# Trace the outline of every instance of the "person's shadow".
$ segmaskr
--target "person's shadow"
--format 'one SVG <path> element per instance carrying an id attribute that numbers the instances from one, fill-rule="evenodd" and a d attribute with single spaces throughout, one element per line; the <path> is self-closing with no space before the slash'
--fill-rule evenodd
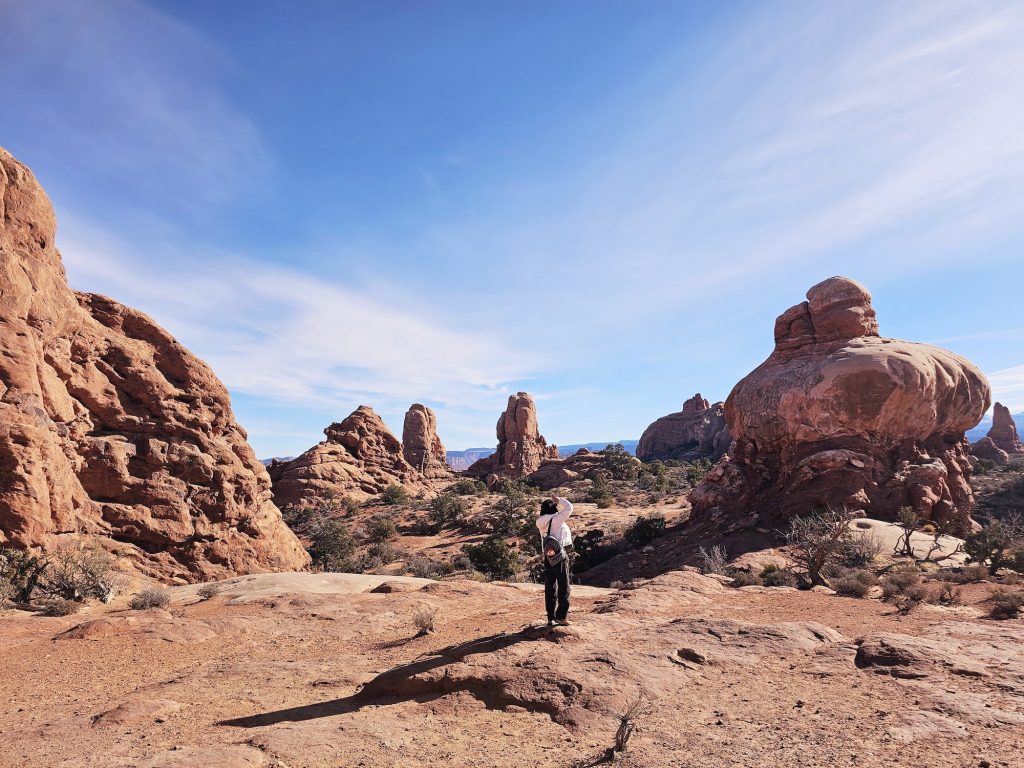
<path id="1" fill-rule="evenodd" d="M 422 679 L 417 676 L 434 669 L 458 662 L 471 655 L 494 652 L 518 643 L 544 639 L 558 632 L 546 626 L 528 627 L 518 633 L 500 633 L 444 648 L 429 657 L 393 668 L 382 673 L 366 684 L 356 693 L 348 697 L 268 712 L 250 716 L 220 721 L 218 725 L 251 728 L 263 727 L 283 722 L 297 722 L 350 713 L 382 700 L 387 700 L 391 703 L 410 700 L 425 696 L 436 697 L 445 693 L 433 679 Z"/>

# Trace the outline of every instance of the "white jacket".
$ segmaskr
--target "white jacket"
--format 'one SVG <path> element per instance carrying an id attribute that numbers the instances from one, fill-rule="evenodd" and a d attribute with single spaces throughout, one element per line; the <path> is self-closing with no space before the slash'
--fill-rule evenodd
<path id="1" fill-rule="evenodd" d="M 539 515 L 536 524 L 542 539 L 548 535 L 548 527 L 550 522 L 551 536 L 559 538 L 563 547 L 568 547 L 572 545 L 572 536 L 566 521 L 573 511 L 573 506 L 565 497 L 557 497 L 557 512 L 553 514 Z"/>

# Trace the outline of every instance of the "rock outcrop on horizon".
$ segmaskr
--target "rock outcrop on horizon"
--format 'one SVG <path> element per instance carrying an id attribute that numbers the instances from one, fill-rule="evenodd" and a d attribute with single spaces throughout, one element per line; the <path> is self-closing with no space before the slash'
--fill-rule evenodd
<path id="1" fill-rule="evenodd" d="M 447 463 L 445 448 L 437 433 L 436 418 L 432 410 L 425 406 L 417 403 L 412 405 L 405 415 L 402 442 L 404 458 L 414 469 L 426 478 L 439 479 L 452 476 L 452 472 Z"/>
<path id="2" fill-rule="evenodd" d="M 536 406 L 532 396 L 525 392 L 519 392 L 509 397 L 507 407 L 498 420 L 496 430 L 498 442 L 496 452 L 490 456 L 477 461 L 467 470 L 469 474 L 484 478 L 522 479 L 536 471 L 545 459 L 559 459 L 557 446 L 549 446 L 543 436 L 539 434 Z"/>
<path id="3" fill-rule="evenodd" d="M 725 413 L 734 446 L 691 494 L 694 521 L 745 518 L 769 526 L 790 515 L 805 514 L 827 505 L 846 505 L 879 517 L 892 516 L 900 506 L 911 505 L 922 519 L 950 525 L 955 533 L 969 531 L 974 496 L 967 478 L 970 468 L 964 431 L 977 424 L 990 405 L 990 389 L 983 375 L 972 363 L 948 351 L 928 345 L 880 337 L 869 292 L 849 278 L 833 277 L 809 289 L 806 300 L 779 315 L 775 327 L 776 348 L 769 358 L 735 386 L 726 402 Z"/>
<path id="4" fill-rule="evenodd" d="M 581 448 L 564 459 L 545 459 L 537 470 L 529 476 L 529 483 L 542 490 L 549 490 L 567 485 L 578 480 L 596 480 L 599 476 L 608 474 L 607 463 L 603 455 L 585 448 Z"/>
<path id="5" fill-rule="evenodd" d="M 1021 441 L 1013 418 L 1008 408 L 1000 403 L 996 402 L 993 407 L 992 425 L 988 432 L 987 436 L 973 446 L 975 455 L 979 455 L 978 446 L 989 439 L 996 449 L 1007 454 L 1007 458 L 1024 456 L 1024 445 Z M 988 446 L 984 446 L 981 450 L 985 450 Z"/>
<path id="6" fill-rule="evenodd" d="M 333 423 L 323 430 L 327 438 L 291 461 L 272 463 L 268 469 L 273 485 L 274 501 L 281 507 L 346 496 L 359 501 L 380 493 L 390 484 L 413 485 L 420 479 L 420 475 L 404 457 L 402 444 L 390 431 L 370 406 L 361 405 L 340 423 Z"/>
<path id="7" fill-rule="evenodd" d="M 636 456 L 643 461 L 674 459 L 692 461 L 703 458 L 719 459 L 728 449 L 731 439 L 726 422 L 723 402 L 711 404 L 698 393 L 685 402 L 681 411 L 659 418 L 645 429 L 636 448 Z"/>
<path id="8" fill-rule="evenodd" d="M 0 148 L 0 480 L 0 545 L 47 549 L 69 539 L 90 539 L 133 559 L 162 577 L 195 580 L 261 571 L 301 569 L 309 558 L 273 503 L 268 475 L 248 444 L 246 433 L 234 420 L 227 391 L 211 370 L 146 315 L 103 296 L 71 291 L 55 243 L 55 218 L 50 201 L 29 170 Z"/>

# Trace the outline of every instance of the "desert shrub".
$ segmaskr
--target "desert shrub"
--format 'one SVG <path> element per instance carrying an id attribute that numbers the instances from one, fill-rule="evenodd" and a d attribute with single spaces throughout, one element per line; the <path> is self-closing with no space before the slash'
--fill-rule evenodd
<path id="1" fill-rule="evenodd" d="M 652 515 L 648 517 L 637 517 L 626 529 L 624 533 L 624 539 L 631 546 L 642 546 L 665 534 L 666 522 L 662 515 Z"/>
<path id="2" fill-rule="evenodd" d="M 942 582 L 938 586 L 932 593 L 929 601 L 941 605 L 959 605 L 961 602 L 961 597 L 962 589 L 949 582 Z"/>
<path id="3" fill-rule="evenodd" d="M 613 759 L 616 753 L 621 753 L 626 750 L 631 737 L 636 730 L 639 721 L 651 713 L 651 705 L 642 692 L 624 708 L 617 716 L 619 722 L 614 739 L 613 746 L 606 751 L 605 758 Z"/>
<path id="4" fill-rule="evenodd" d="M 109 602 L 117 593 L 123 582 L 123 576 L 116 568 L 116 559 L 109 553 L 95 546 L 70 544 L 58 548 L 49 555 L 47 567 L 39 584 L 40 590 L 49 596 L 82 602 L 91 598 Z"/>
<path id="5" fill-rule="evenodd" d="M 133 595 L 129 602 L 129 607 L 133 610 L 143 610 L 155 608 L 166 608 L 170 603 L 170 594 L 166 589 L 156 588 L 147 588 Z"/>
<path id="6" fill-rule="evenodd" d="M 862 581 L 851 575 L 845 575 L 836 578 L 831 581 L 832 586 L 836 593 L 840 595 L 860 598 L 864 598 L 870 593 L 871 585 Z"/>
<path id="7" fill-rule="evenodd" d="M 359 566 L 355 557 L 356 543 L 346 525 L 338 520 L 331 519 L 323 521 L 312 533 L 308 551 L 316 569 L 333 572 L 359 572 Z"/>
<path id="8" fill-rule="evenodd" d="M 800 566 L 805 570 L 812 585 L 824 584 L 823 576 L 825 569 L 838 561 L 854 535 L 848 527 L 853 517 L 853 512 L 845 507 L 830 508 L 808 516 L 791 518 L 786 536 L 788 544 L 795 550 L 795 558 Z"/>
<path id="9" fill-rule="evenodd" d="M 405 488 L 399 484 L 394 483 L 387 485 L 381 495 L 381 501 L 383 504 L 397 506 L 403 505 L 409 502 L 409 494 Z"/>
<path id="10" fill-rule="evenodd" d="M 473 570 L 473 564 L 472 562 L 465 552 L 461 552 L 453 557 L 451 562 L 453 570 L 458 571 L 469 571 Z"/>
<path id="11" fill-rule="evenodd" d="M 637 480 L 640 461 L 628 453 L 621 444 L 610 444 L 600 452 L 604 466 L 613 479 L 632 482 Z"/>
<path id="12" fill-rule="evenodd" d="M 914 556 L 913 546 L 911 536 L 917 529 L 920 521 L 916 512 L 910 506 L 904 506 L 897 509 L 896 521 L 901 529 L 901 534 L 894 548 L 894 554 L 904 555 L 910 557 Z"/>
<path id="13" fill-rule="evenodd" d="M 1000 590 L 993 592 L 988 599 L 991 607 L 989 616 L 998 620 L 1016 618 L 1024 607 L 1024 594 L 1017 592 L 1011 592 Z"/>
<path id="14" fill-rule="evenodd" d="M 572 568 L 574 572 L 581 573 L 603 562 L 613 556 L 611 548 L 603 545 L 605 534 L 603 530 L 592 529 L 575 536 L 573 543 L 573 548 L 575 555 L 572 562 Z M 533 539 L 539 542 L 539 537 L 534 535 Z"/>
<path id="15" fill-rule="evenodd" d="M 528 514 L 533 504 L 530 499 L 530 491 L 524 484 L 512 481 L 505 481 L 500 488 L 500 496 L 493 506 L 493 510 L 497 513 L 498 518 L 494 532 L 500 535 L 513 535 L 519 533 L 524 527 L 524 519 Z"/>
<path id="16" fill-rule="evenodd" d="M 881 552 L 884 546 L 878 535 L 873 532 L 864 533 L 854 533 L 841 541 L 838 559 L 843 565 L 852 568 L 863 568 L 872 564 Z"/>
<path id="17" fill-rule="evenodd" d="M 699 563 L 698 567 L 701 573 L 706 574 L 725 574 L 727 570 L 728 558 L 727 553 L 724 547 L 720 545 L 715 545 L 708 549 L 700 547 L 698 553 Z"/>
<path id="18" fill-rule="evenodd" d="M 932 599 L 932 594 L 926 585 L 919 582 L 908 586 L 901 592 L 895 595 L 890 599 L 900 614 L 908 614 L 919 605 L 924 602 L 930 602 Z"/>
<path id="19" fill-rule="evenodd" d="M 221 590 L 220 584 L 214 583 L 205 583 L 200 586 L 197 591 L 197 595 L 205 600 L 208 600 L 216 596 Z"/>
<path id="20" fill-rule="evenodd" d="M 759 577 L 763 585 L 767 587 L 795 587 L 797 584 L 797 576 L 788 570 L 780 568 L 776 565 L 772 564 L 768 564 L 763 569 Z"/>
<path id="21" fill-rule="evenodd" d="M 1001 520 L 995 520 L 980 530 L 969 534 L 964 541 L 964 549 L 972 561 L 983 564 L 988 561 L 990 574 L 995 575 L 999 569 L 1014 562 L 1016 551 L 1024 537 L 1024 527 L 1019 517 L 1011 516 Z"/>
<path id="22" fill-rule="evenodd" d="M 435 621 L 438 609 L 434 607 L 425 607 L 417 610 L 413 615 L 413 623 L 417 630 L 417 635 L 420 636 L 426 635 L 434 631 L 435 627 Z"/>
<path id="23" fill-rule="evenodd" d="M 974 460 L 973 472 L 977 475 L 981 475 L 988 474 L 996 470 L 997 464 L 994 460 L 982 458 L 978 458 Z"/>
<path id="24" fill-rule="evenodd" d="M 4 547 L 0 547 L 0 605 L 9 600 L 25 603 L 30 602 L 34 589 L 47 568 L 47 562 L 41 558 L 22 550 Z"/>
<path id="25" fill-rule="evenodd" d="M 638 484 L 641 490 L 650 491 L 654 494 L 666 494 L 671 488 L 671 483 L 668 473 L 667 468 L 663 462 L 659 461 L 654 461 L 642 466 L 638 479 Z"/>
<path id="26" fill-rule="evenodd" d="M 44 616 L 63 616 L 72 615 L 78 612 L 82 606 L 81 603 L 76 601 L 57 597 L 44 600 L 42 603 Z"/>
<path id="27" fill-rule="evenodd" d="M 614 589 L 621 589 L 625 586 L 623 581 L 619 580 L 614 580 L 609 584 L 609 588 Z"/>
<path id="28" fill-rule="evenodd" d="M 475 480 L 468 478 L 464 478 L 457 481 L 448 487 L 447 491 L 460 496 L 481 495 L 485 494 L 487 490 L 486 484 L 479 480 Z"/>
<path id="29" fill-rule="evenodd" d="M 373 542 L 385 542 L 393 539 L 398 536 L 398 530 L 394 519 L 391 515 L 378 514 L 370 518 L 366 525 L 366 535 L 369 540 Z"/>
<path id="30" fill-rule="evenodd" d="M 438 532 L 445 528 L 456 524 L 468 512 L 468 505 L 464 499 L 452 492 L 444 492 L 432 499 L 429 506 L 428 516 L 434 528 Z"/>
<path id="31" fill-rule="evenodd" d="M 899 596 L 904 594 L 913 587 L 920 585 L 922 575 L 915 567 L 903 567 L 894 570 L 885 575 L 881 580 L 884 600 L 892 600 Z"/>
<path id="32" fill-rule="evenodd" d="M 958 569 L 941 569 L 927 576 L 931 580 L 950 582 L 957 584 L 963 584 L 986 580 L 990 575 L 987 567 L 976 563 L 970 564 Z"/>
<path id="33" fill-rule="evenodd" d="M 697 487 L 711 469 L 713 465 L 710 459 L 699 459 L 691 463 L 683 463 L 682 467 L 685 480 L 691 487 Z"/>
<path id="34" fill-rule="evenodd" d="M 761 579 L 757 575 L 747 571 L 740 570 L 735 572 L 730 586 L 737 588 L 745 586 L 758 586 L 762 585 Z"/>
<path id="35" fill-rule="evenodd" d="M 367 571 L 384 566 L 402 559 L 404 555 L 402 551 L 388 543 L 384 542 L 376 542 L 369 547 L 362 561 L 362 570 Z"/>
<path id="36" fill-rule="evenodd" d="M 510 580 L 515 574 L 519 565 L 519 560 L 516 552 L 499 536 L 490 536 L 480 543 L 475 545 L 470 544 L 463 547 L 463 551 L 468 558 L 473 568 L 492 579 L 501 580 Z"/>
<path id="37" fill-rule="evenodd" d="M 412 555 L 406 561 L 406 568 L 408 572 L 417 577 L 434 579 L 452 572 L 453 568 L 452 564 L 435 561 L 422 555 Z"/>
<path id="38" fill-rule="evenodd" d="M 599 473 L 593 478 L 592 483 L 587 492 L 587 500 L 593 503 L 599 508 L 607 508 L 611 506 L 613 501 L 613 496 L 609 488 L 607 476 L 603 473 Z"/>
<path id="39" fill-rule="evenodd" d="M 1014 553 L 1014 556 L 1012 560 L 1007 562 L 1005 566 L 1019 573 L 1024 574 L 1024 547 Z"/>

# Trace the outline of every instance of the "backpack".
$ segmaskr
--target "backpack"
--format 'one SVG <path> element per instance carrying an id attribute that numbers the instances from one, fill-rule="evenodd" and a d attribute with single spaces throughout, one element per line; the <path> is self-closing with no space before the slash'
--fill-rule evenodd
<path id="1" fill-rule="evenodd" d="M 553 522 L 553 517 L 549 522 L 547 533 L 543 538 L 542 547 L 545 560 L 552 567 L 561 564 L 566 558 L 566 553 L 560 539 L 552 536 L 551 529 Z"/>

